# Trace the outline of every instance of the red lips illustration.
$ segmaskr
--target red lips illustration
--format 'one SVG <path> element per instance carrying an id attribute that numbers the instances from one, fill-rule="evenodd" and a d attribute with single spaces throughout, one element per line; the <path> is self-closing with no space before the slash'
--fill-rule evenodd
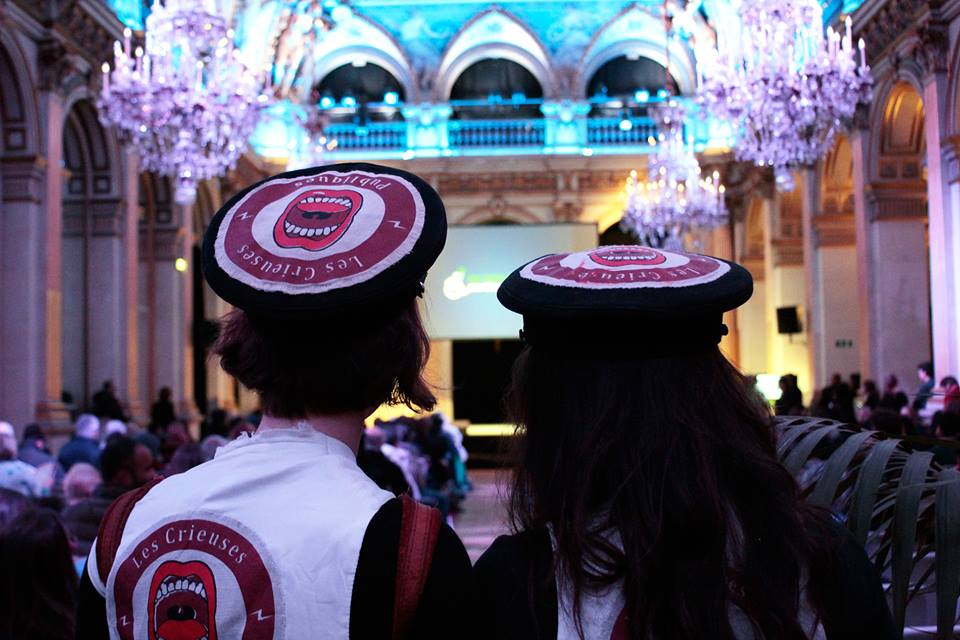
<path id="1" fill-rule="evenodd" d="M 359 193 L 344 189 L 318 188 L 300 194 L 287 208 L 277 221 L 274 230 L 274 239 L 279 246 L 285 248 L 301 248 L 313 251 L 318 251 L 330 246 L 340 239 L 350 226 L 356 214 L 361 207 L 363 199 Z"/>
<path id="2" fill-rule="evenodd" d="M 212 572 L 205 563 L 198 561 L 185 562 L 168 561 L 159 566 L 151 582 L 150 593 L 153 599 L 149 609 L 148 624 L 149 640 L 217 640 L 216 621 L 216 588 Z"/>
<path id="3" fill-rule="evenodd" d="M 666 262 L 666 256 L 659 252 L 647 247 L 618 247 L 605 249 L 601 248 L 591 252 L 590 257 L 592 261 L 600 265 L 613 267 L 636 266 L 654 266 Z"/>

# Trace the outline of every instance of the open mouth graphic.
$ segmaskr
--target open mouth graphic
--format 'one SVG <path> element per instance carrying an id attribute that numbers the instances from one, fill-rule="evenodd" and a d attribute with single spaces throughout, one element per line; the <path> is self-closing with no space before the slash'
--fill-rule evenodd
<path id="1" fill-rule="evenodd" d="M 346 232 L 360 208 L 363 200 L 361 195 L 353 191 L 320 188 L 303 193 L 289 205 L 274 227 L 274 239 L 281 248 L 302 248 L 314 251 L 319 251 L 333 244 Z"/>
<path id="2" fill-rule="evenodd" d="M 596 251 L 591 254 L 591 260 L 601 265 L 614 267 L 623 266 L 634 266 L 638 265 L 647 266 L 658 265 L 666 262 L 666 256 L 650 248 L 622 248 Z"/>
<path id="3" fill-rule="evenodd" d="M 184 563 L 169 560 L 158 568 L 151 582 L 150 593 L 154 596 L 150 606 L 148 627 L 150 640 L 217 640 L 215 624 L 216 604 L 216 591 L 212 572 L 203 562 L 195 561 Z"/>

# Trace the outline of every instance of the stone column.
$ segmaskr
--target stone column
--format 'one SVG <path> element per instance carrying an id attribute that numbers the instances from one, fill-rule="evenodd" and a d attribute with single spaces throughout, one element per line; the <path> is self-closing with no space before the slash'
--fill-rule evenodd
<path id="1" fill-rule="evenodd" d="M 865 131 L 855 131 L 851 137 L 854 171 L 854 194 L 859 311 L 860 359 L 862 376 L 881 382 L 887 374 L 895 374 L 907 390 L 916 385 L 916 365 L 930 358 L 929 286 L 926 241 L 926 195 L 920 182 L 880 182 L 869 184 L 866 179 L 866 159 L 864 155 Z"/>
<path id="2" fill-rule="evenodd" d="M 857 349 L 858 333 L 858 312 L 856 304 L 850 304 L 851 292 L 856 291 L 857 283 L 856 248 L 853 216 L 841 210 L 842 203 L 832 201 L 824 202 L 821 197 L 820 170 L 811 168 L 802 171 L 799 187 L 802 191 L 804 264 L 805 270 L 806 298 L 805 323 L 814 388 L 818 389 L 828 384 L 833 374 L 838 373 L 845 377 L 859 370 L 860 363 Z"/>
<path id="3" fill-rule="evenodd" d="M 415 105 L 407 105 L 402 108 L 402 112 L 407 125 L 407 148 L 422 157 L 432 157 L 441 155 L 449 148 L 448 135 L 448 123 L 453 109 L 448 105 L 423 103 Z"/>
<path id="4" fill-rule="evenodd" d="M 713 230 L 710 235 L 710 246 L 711 254 L 722 259 L 735 261 L 734 240 L 734 223 L 732 217 L 730 223 Z M 737 309 L 724 314 L 723 320 L 728 329 L 728 334 L 721 340 L 720 347 L 722 351 L 731 362 L 738 366 L 740 365 L 740 347 Z"/>
<path id="5" fill-rule="evenodd" d="M 588 146 L 587 125 L 587 117 L 592 106 L 586 101 L 563 100 L 546 102 L 540 107 L 545 119 L 545 152 L 552 153 L 578 153 Z"/>
<path id="6" fill-rule="evenodd" d="M 926 147 L 930 292 L 934 370 L 937 378 L 947 375 L 960 375 L 960 269 L 960 209 L 956 192 L 957 155 L 945 134 L 950 110 L 956 106 L 947 104 L 948 81 L 945 69 L 934 68 L 924 80 L 923 100 Z"/>

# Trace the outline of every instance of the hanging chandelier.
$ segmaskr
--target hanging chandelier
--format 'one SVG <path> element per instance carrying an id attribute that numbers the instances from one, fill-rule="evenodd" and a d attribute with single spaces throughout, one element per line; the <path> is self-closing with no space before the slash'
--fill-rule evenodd
<path id="1" fill-rule="evenodd" d="M 288 163 L 289 170 L 315 166 L 323 163 L 327 153 L 333 151 L 338 145 L 338 141 L 329 133 L 330 115 L 317 104 L 318 94 L 314 91 L 312 104 L 306 107 L 304 111 L 297 114 L 296 119 L 302 130 L 302 135 L 299 140 L 294 141 L 291 150 L 291 157 Z"/>
<path id="2" fill-rule="evenodd" d="M 779 188 L 789 191 L 793 188 L 792 168 L 811 165 L 829 149 L 834 137 L 852 117 L 858 105 L 868 103 L 872 96 L 872 78 L 865 59 L 865 45 L 861 38 L 855 50 L 848 16 L 843 36 L 829 26 L 824 34 L 821 8 L 817 0 L 744 0 L 740 11 L 741 31 L 736 48 L 718 38 L 719 48 L 703 47 L 697 52 L 700 97 L 706 113 L 731 121 L 740 132 L 735 152 L 738 159 L 773 168 Z"/>
<path id="3" fill-rule="evenodd" d="M 641 179 L 636 170 L 632 171 L 626 182 L 626 204 L 620 227 L 634 235 L 645 245 L 682 251 L 684 237 L 691 232 L 712 229 L 727 223 L 728 215 L 724 200 L 725 187 L 719 182 L 719 172 L 704 177 L 691 145 L 684 137 L 684 109 L 676 100 L 667 100 L 652 113 L 660 133 L 649 141 L 654 150 L 649 159 L 646 179 Z"/>
<path id="4" fill-rule="evenodd" d="M 262 109 L 270 101 L 264 90 L 265 72 L 256 72 L 247 65 L 233 45 L 233 33 L 219 14 L 213 0 L 155 0 L 145 24 L 145 45 L 131 50 L 131 30 L 124 30 L 124 43 L 115 42 L 113 70 L 107 62 L 103 64 L 103 87 L 98 106 L 103 123 L 116 127 L 120 140 L 138 151 L 142 168 L 173 178 L 176 202 L 187 205 L 195 200 L 197 184 L 202 180 L 222 175 L 235 164 L 246 148 Z"/>

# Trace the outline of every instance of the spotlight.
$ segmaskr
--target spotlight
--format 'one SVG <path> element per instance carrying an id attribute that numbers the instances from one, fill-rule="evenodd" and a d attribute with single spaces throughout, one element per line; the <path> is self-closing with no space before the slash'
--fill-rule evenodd
<path id="1" fill-rule="evenodd" d="M 390 91 L 385 93 L 383 99 L 384 103 L 388 105 L 396 105 L 399 101 L 399 94 L 394 91 Z"/>
<path id="2" fill-rule="evenodd" d="M 633 125 L 632 121 L 627 118 L 623 118 L 619 124 L 619 129 L 622 131 L 629 131 L 632 129 Z"/>
<path id="3" fill-rule="evenodd" d="M 525 101 L 527 96 L 522 92 L 516 92 L 511 95 L 511 100 L 516 103 Z"/>
<path id="4" fill-rule="evenodd" d="M 638 90 L 635 94 L 635 101 L 643 103 L 649 101 L 650 97 L 650 93 L 646 90 Z"/>
<path id="5" fill-rule="evenodd" d="M 351 108 L 355 107 L 357 103 L 355 98 L 351 96 L 344 96 L 341 101 L 341 104 L 345 107 Z"/>
<path id="6" fill-rule="evenodd" d="M 324 95 L 320 100 L 320 108 L 327 109 L 332 108 L 335 104 L 334 98 L 328 95 Z"/>
<path id="7" fill-rule="evenodd" d="M 186 272 L 188 268 L 188 263 L 186 259 L 180 257 L 175 260 L 174 267 L 179 272 Z"/>
<path id="8" fill-rule="evenodd" d="M 658 90 L 657 95 L 657 96 L 662 99 L 663 99 L 667 98 L 669 94 L 668 93 L 666 89 L 662 89 Z"/>

